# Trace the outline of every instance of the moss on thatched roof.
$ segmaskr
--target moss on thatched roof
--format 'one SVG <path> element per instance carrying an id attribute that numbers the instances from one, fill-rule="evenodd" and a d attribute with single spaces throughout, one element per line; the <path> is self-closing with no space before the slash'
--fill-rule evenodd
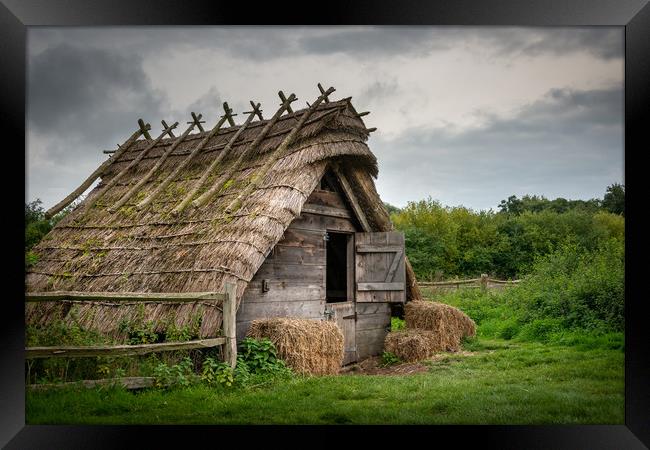
<path id="1" fill-rule="evenodd" d="M 180 137 L 165 137 L 150 149 L 152 140 L 139 139 L 112 162 L 102 175 L 101 181 L 78 206 L 56 225 L 43 241 L 34 248 L 39 260 L 26 274 L 27 291 L 87 291 L 172 292 L 223 291 L 225 282 L 236 282 L 238 300 L 262 263 L 289 225 L 300 213 L 303 205 L 323 175 L 330 161 L 338 160 L 359 189 L 359 176 L 369 181 L 373 192 L 362 194 L 361 198 L 377 196 L 371 177 L 377 175 L 377 160 L 365 143 L 369 133 L 348 98 L 318 105 L 297 133 L 292 143 L 282 155 L 273 154 L 309 108 L 282 115 L 255 148 L 240 158 L 270 120 L 252 121 L 229 148 L 227 144 L 242 125 L 221 128 L 189 161 L 188 156 L 208 134 L 209 130 Z M 223 187 L 202 206 L 185 208 L 179 215 L 171 212 L 193 189 L 209 165 L 221 155 L 220 162 L 196 193 L 197 198 L 215 183 Z M 186 159 L 184 167 L 144 209 L 136 208 Z M 257 182 L 238 208 L 229 212 L 225 209 L 253 180 Z M 175 146 L 162 165 L 143 183 L 144 178 L 171 147 Z M 114 212 L 109 211 L 137 184 L 139 188 Z M 220 325 L 220 313 L 205 330 L 205 334 Z M 366 204 L 371 221 L 376 205 Z M 269 171 L 260 175 L 260 169 L 271 163 Z M 38 321 L 32 310 L 28 316 Z M 138 163 L 128 167 L 140 155 Z M 119 174 L 117 182 L 110 182 Z"/>

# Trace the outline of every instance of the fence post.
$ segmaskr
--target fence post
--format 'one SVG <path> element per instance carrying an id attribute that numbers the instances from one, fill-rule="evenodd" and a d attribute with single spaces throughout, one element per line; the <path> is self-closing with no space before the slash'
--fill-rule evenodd
<path id="1" fill-rule="evenodd" d="M 488 275 L 486 274 L 481 274 L 480 281 L 480 286 L 482 291 L 485 292 L 487 291 L 488 285 Z"/>
<path id="2" fill-rule="evenodd" d="M 225 283 L 226 298 L 223 303 L 223 332 L 226 342 L 224 345 L 224 360 L 233 368 L 236 366 L 237 355 L 236 338 L 236 284 L 232 283 Z"/>

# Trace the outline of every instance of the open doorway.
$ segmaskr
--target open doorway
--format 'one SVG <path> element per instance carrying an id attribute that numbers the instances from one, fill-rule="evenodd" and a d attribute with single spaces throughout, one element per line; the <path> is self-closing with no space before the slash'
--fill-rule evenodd
<path id="1" fill-rule="evenodd" d="M 326 295 L 327 303 L 345 302 L 353 299 L 350 298 L 351 268 L 352 261 L 349 255 L 350 244 L 352 239 L 352 234 L 332 232 L 327 231 L 326 264 Z"/>

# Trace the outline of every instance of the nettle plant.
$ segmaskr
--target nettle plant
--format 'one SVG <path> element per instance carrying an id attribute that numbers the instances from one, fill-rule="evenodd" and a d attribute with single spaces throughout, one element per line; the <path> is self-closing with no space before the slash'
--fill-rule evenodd
<path id="1" fill-rule="evenodd" d="M 275 346 L 271 340 L 267 338 L 258 339 L 250 338 L 246 338 L 240 343 L 241 351 L 241 359 L 246 365 L 250 372 L 254 373 L 265 372 L 269 372 L 286 369 L 284 361 L 278 358 Z"/>

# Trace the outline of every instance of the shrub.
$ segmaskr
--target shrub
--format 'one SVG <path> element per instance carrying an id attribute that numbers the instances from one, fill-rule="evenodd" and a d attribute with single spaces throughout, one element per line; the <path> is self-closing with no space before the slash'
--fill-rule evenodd
<path id="1" fill-rule="evenodd" d="M 235 380 L 234 381 L 235 374 L 233 369 L 227 364 L 223 362 L 214 360 L 216 359 L 209 357 L 204 360 L 201 376 L 201 380 L 205 382 L 209 385 L 224 385 L 228 387 L 232 386 Z"/>
<path id="2" fill-rule="evenodd" d="M 395 354 L 390 352 L 384 351 L 382 354 L 382 363 L 381 365 L 385 367 L 393 365 L 398 364 L 401 362 L 400 358 L 395 355 Z"/>
<path id="3" fill-rule="evenodd" d="M 401 319 L 398 317 L 391 317 L 391 331 L 396 331 L 400 330 L 405 329 L 406 325 L 405 320 Z"/>
<path id="4" fill-rule="evenodd" d="M 240 360 L 245 364 L 247 370 L 251 373 L 266 373 L 281 372 L 289 370 L 281 359 L 278 358 L 275 346 L 271 340 L 267 338 L 258 339 L 250 338 L 246 338 L 240 343 L 241 352 L 241 356 Z"/>

